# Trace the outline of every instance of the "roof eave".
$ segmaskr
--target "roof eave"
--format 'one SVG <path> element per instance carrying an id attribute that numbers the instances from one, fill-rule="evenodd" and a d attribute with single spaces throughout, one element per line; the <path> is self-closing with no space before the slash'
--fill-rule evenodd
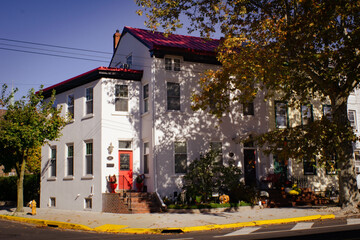
<path id="1" fill-rule="evenodd" d="M 57 84 L 47 88 L 43 90 L 43 95 L 46 99 L 51 96 L 53 89 L 58 94 L 70 90 L 74 88 L 99 79 L 104 78 L 121 79 L 126 80 L 141 81 L 143 73 L 143 71 L 141 70 L 124 69 L 116 68 L 99 67 L 83 74 L 77 76 L 69 79 Z"/>

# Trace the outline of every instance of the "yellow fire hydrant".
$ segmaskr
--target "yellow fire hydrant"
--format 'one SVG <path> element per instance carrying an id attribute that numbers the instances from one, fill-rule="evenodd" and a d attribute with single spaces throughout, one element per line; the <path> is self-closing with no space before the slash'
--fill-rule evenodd
<path id="1" fill-rule="evenodd" d="M 28 204 L 32 211 L 32 213 L 30 214 L 35 215 L 36 215 L 36 202 L 37 201 L 33 200 L 28 203 L 30 204 Z"/>

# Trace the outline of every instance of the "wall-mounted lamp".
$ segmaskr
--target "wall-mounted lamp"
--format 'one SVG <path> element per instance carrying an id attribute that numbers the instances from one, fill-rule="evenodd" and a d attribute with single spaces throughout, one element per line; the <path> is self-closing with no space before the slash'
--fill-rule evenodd
<path id="1" fill-rule="evenodd" d="M 108 148 L 107 148 L 109 155 L 111 155 L 114 148 L 114 147 L 111 142 Z"/>

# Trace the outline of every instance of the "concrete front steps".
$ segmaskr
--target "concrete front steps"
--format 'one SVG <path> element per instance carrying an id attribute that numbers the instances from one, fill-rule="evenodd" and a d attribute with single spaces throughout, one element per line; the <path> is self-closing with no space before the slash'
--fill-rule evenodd
<path id="1" fill-rule="evenodd" d="M 155 193 L 131 192 L 119 193 L 103 193 L 102 198 L 103 196 L 103 212 L 116 213 L 122 213 L 126 214 L 133 213 L 144 213 L 161 212 L 161 206 L 157 199 Z"/>

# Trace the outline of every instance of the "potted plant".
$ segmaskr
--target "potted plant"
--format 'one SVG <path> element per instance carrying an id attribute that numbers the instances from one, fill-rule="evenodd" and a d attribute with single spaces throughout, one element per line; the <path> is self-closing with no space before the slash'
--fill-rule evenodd
<path id="1" fill-rule="evenodd" d="M 136 186 L 138 190 L 138 192 L 142 192 L 142 191 L 144 184 L 145 175 L 143 174 L 141 174 L 137 176 L 135 180 Z"/>

